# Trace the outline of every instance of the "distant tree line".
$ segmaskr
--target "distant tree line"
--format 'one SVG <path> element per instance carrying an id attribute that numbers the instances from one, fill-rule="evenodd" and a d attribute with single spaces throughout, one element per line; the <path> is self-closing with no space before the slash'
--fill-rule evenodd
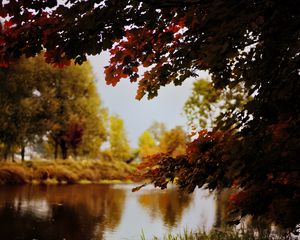
<path id="1" fill-rule="evenodd" d="M 32 58 L 22 58 L 7 68 L 0 68 L 0 82 L 1 86 L 0 93 L 0 157 L 6 160 L 10 158 L 14 160 L 15 154 L 19 154 L 23 161 L 26 154 L 25 149 L 29 147 L 43 157 L 56 159 L 60 158 L 65 159 L 70 156 L 74 158 L 81 157 L 93 158 L 102 157 L 125 161 L 131 157 L 131 150 L 122 118 L 116 115 L 109 117 L 107 108 L 102 105 L 101 100 L 96 88 L 95 79 L 89 62 L 79 65 L 72 64 L 66 68 L 54 67 L 44 62 L 44 58 L 41 54 Z M 101 152 L 101 147 L 105 141 L 109 142 L 109 148 Z"/>

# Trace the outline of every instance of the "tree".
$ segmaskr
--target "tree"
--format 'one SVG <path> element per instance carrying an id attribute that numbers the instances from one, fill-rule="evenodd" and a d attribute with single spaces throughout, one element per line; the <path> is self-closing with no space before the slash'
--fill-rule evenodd
<path id="1" fill-rule="evenodd" d="M 160 145 L 160 152 L 164 153 L 168 153 L 171 156 L 177 157 L 176 156 L 185 154 L 186 145 L 188 141 L 188 139 L 187 135 L 182 128 L 183 127 L 178 126 L 166 132 L 161 136 Z"/>
<path id="2" fill-rule="evenodd" d="M 110 130 L 109 135 L 110 149 L 111 155 L 113 160 L 123 161 L 127 161 L 131 156 L 131 150 L 127 136 L 125 130 L 123 121 L 119 116 L 115 115 L 114 115 L 110 117 Z"/>
<path id="3" fill-rule="evenodd" d="M 49 128 L 49 121 L 51 114 L 51 104 L 45 96 L 45 89 L 40 79 L 34 77 L 34 66 L 32 59 L 28 59 L 22 58 L 15 64 L 6 69 L 2 69 L 1 85 L 0 98 L 0 113 L 1 117 L 0 138 L 2 143 L 5 144 L 4 155 L 5 160 L 10 152 L 12 156 L 19 147 L 21 151 L 22 160 L 24 160 L 25 148 L 28 144 L 36 142 L 38 138 L 46 134 L 46 133 Z M 44 76 L 49 77 L 49 74 Z"/>
<path id="4" fill-rule="evenodd" d="M 188 138 L 182 127 L 178 126 L 168 131 L 163 123 L 154 122 L 148 129 L 149 130 L 144 131 L 140 137 L 138 142 L 140 151 L 140 155 L 142 158 L 146 158 L 152 155 L 160 153 L 167 153 L 174 156 L 185 154 L 186 143 L 188 142 Z"/>
<path id="5" fill-rule="evenodd" d="M 211 132 L 202 131 L 194 141 L 188 145 L 187 155 L 179 157 L 175 160 L 171 157 L 157 157 L 155 164 L 157 171 L 151 172 L 153 181 L 159 186 L 165 187 L 165 179 L 173 179 L 174 174 L 181 178 L 180 187 L 192 190 L 197 186 L 212 189 L 227 187 L 235 187 L 239 193 L 231 198 L 232 208 L 238 219 L 248 214 L 258 217 L 263 216 L 272 221 L 285 227 L 295 227 L 300 221 L 299 192 L 300 172 L 299 160 L 300 146 L 299 113 L 300 106 L 299 59 L 299 37 L 300 13 L 298 9 L 298 1 L 257 0 L 253 1 L 215 0 L 210 1 L 196 0 L 139 1 L 135 0 L 120 1 L 108 0 L 98 4 L 93 1 L 68 1 L 69 5 L 61 5 L 55 9 L 57 1 L 39 1 L 33 2 L 24 1 L 10 1 L 3 4 L 0 13 L 2 17 L 8 17 L 1 29 L 0 41 L 1 65 L 5 66 L 23 54 L 31 56 L 45 48 L 47 52 L 46 61 L 60 66 L 69 64 L 69 59 L 74 59 L 78 63 L 84 61 L 87 54 L 94 54 L 110 48 L 111 56 L 110 66 L 105 70 L 107 83 L 114 85 L 124 78 L 139 82 L 137 97 L 139 99 L 147 94 L 149 98 L 156 96 L 160 87 L 170 83 L 180 85 L 186 78 L 197 76 L 198 70 L 206 70 L 211 74 L 214 89 L 231 89 L 240 84 L 245 86 L 245 96 L 255 96 L 242 110 L 236 112 L 233 118 L 229 115 L 221 120 L 221 129 L 215 129 Z M 146 67 L 146 72 L 141 76 L 138 71 L 140 66 Z M 168 172 L 175 163 L 176 171 Z M 190 182 L 184 177 L 192 173 Z"/>
<path id="6" fill-rule="evenodd" d="M 139 152 L 140 157 L 143 158 L 149 155 L 151 155 L 157 153 L 159 150 L 157 145 L 155 141 L 151 135 L 151 133 L 147 130 L 140 135 L 140 136 L 138 140 Z"/>
<path id="7" fill-rule="evenodd" d="M 237 117 L 235 115 L 242 111 L 244 107 L 252 98 L 252 97 L 245 94 L 245 89 L 240 83 L 233 88 L 215 89 L 211 81 L 209 80 L 200 79 L 194 82 L 192 92 L 190 96 L 186 102 L 184 106 L 184 112 L 188 119 L 189 125 L 193 127 L 199 126 L 203 129 L 216 127 L 218 124 L 222 123 L 221 119 L 233 119 Z"/>
<path id="8" fill-rule="evenodd" d="M 9 152 L 14 152 L 13 147 L 20 147 L 23 159 L 26 145 L 33 144 L 40 138 L 46 137 L 49 139 L 49 143 L 53 143 L 53 149 L 57 158 L 59 146 L 61 150 L 62 158 L 66 158 L 68 148 L 72 149 L 73 155 L 96 157 L 99 153 L 101 144 L 105 141 L 107 133 L 105 127 L 106 109 L 102 107 L 96 88 L 90 65 L 86 63 L 81 66 L 71 66 L 66 69 L 56 69 L 45 63 L 42 56 L 28 59 L 24 58 L 6 69 L 2 69 L 3 76 L 0 80 L 2 84 L 0 95 L 1 117 L 1 123 L 0 134 L 1 142 L 5 144 L 4 155 L 5 159 Z"/>
<path id="9" fill-rule="evenodd" d="M 68 154 L 67 150 L 71 147 L 74 157 L 81 156 L 97 157 L 100 151 L 101 144 L 106 140 L 107 134 L 105 123 L 107 120 L 107 110 L 101 106 L 101 101 L 97 92 L 91 67 L 88 63 L 78 66 L 72 65 L 64 69 L 50 69 L 58 75 L 53 81 L 52 93 L 54 92 L 53 100 L 55 103 L 56 109 L 54 112 L 52 122 L 53 126 L 48 135 L 53 145 L 55 159 L 58 155 L 58 145 L 60 148 L 63 159 L 67 158 Z"/>
<path id="10" fill-rule="evenodd" d="M 167 130 L 167 128 L 164 123 L 160 122 L 158 122 L 154 121 L 148 129 L 149 132 L 155 141 L 157 145 L 158 143 L 159 145 L 160 140 L 163 135 Z"/>

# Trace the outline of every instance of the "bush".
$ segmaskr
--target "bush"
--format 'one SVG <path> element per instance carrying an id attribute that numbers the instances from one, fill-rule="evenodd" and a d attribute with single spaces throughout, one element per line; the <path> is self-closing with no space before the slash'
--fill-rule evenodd
<path id="1" fill-rule="evenodd" d="M 29 176 L 28 175 L 24 169 L 24 168 L 14 165 L 8 165 L 0 168 L 0 184 L 24 184 L 26 183 Z"/>
<path id="2" fill-rule="evenodd" d="M 83 180 L 96 181 L 100 179 L 100 177 L 96 172 L 91 170 L 92 169 L 85 169 L 81 171 L 78 175 L 78 179 Z"/>
<path id="3" fill-rule="evenodd" d="M 72 184 L 76 183 L 78 178 L 75 173 L 68 169 L 62 166 L 57 166 L 53 168 L 53 171 L 50 176 L 52 178 L 57 179 L 57 181 L 61 183 L 66 182 L 64 183 Z"/>

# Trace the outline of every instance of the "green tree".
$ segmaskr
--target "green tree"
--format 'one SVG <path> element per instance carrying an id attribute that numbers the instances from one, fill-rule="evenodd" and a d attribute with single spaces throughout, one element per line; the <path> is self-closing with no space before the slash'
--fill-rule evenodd
<path id="1" fill-rule="evenodd" d="M 81 156 L 97 157 L 100 151 L 101 144 L 106 140 L 107 134 L 105 126 L 105 122 L 107 119 L 107 110 L 101 106 L 101 102 L 97 92 L 91 67 L 88 63 L 78 66 L 72 65 L 64 69 L 51 69 L 57 73 L 53 90 L 55 93 L 54 100 L 57 107 L 54 114 L 53 121 L 53 127 L 50 132 L 49 136 L 53 143 L 55 159 L 58 154 L 58 145 L 64 160 L 68 155 L 67 150 L 71 147 L 74 157 Z"/>
<path id="2" fill-rule="evenodd" d="M 43 137 L 47 137 L 55 153 L 55 159 L 58 155 L 58 146 L 62 154 L 62 158 L 66 158 L 68 148 L 72 149 L 72 154 L 76 157 L 77 155 L 82 156 L 96 157 L 99 153 L 101 144 L 106 140 L 107 134 L 105 124 L 107 117 L 107 110 L 101 106 L 101 102 L 97 92 L 91 67 L 88 63 L 78 66 L 71 66 L 65 69 L 54 68 L 44 62 L 42 55 L 37 57 L 28 59 L 24 58 L 6 69 L 2 69 L 3 76 L 0 80 L 2 84 L 0 106 L 1 104 L 1 120 L 2 126 L 0 129 L 1 142 L 5 144 L 4 153 L 4 158 L 16 147 L 21 149 L 22 158 L 24 158 L 25 147 L 29 144 L 34 144 Z"/>
<path id="3" fill-rule="evenodd" d="M 162 136 L 167 130 L 167 128 L 164 123 L 160 122 L 154 121 L 150 126 L 148 129 L 149 132 L 155 141 L 157 145 L 160 141 Z"/>
<path id="4" fill-rule="evenodd" d="M 49 128 L 49 119 L 51 116 L 51 102 L 48 102 L 48 99 L 44 97 L 45 92 L 45 88 L 42 87 L 43 83 L 33 75 L 34 68 L 32 59 L 28 59 L 22 58 L 15 64 L 6 69 L 2 69 L 0 97 L 0 105 L 1 125 L 0 130 L 1 142 L 5 144 L 3 157 L 6 159 L 9 152 L 13 155 L 16 150 L 20 151 L 20 152 L 24 161 L 25 148 L 28 144 L 36 142 L 41 136 L 45 134 Z"/>
<path id="5" fill-rule="evenodd" d="M 137 98 L 139 99 L 146 95 L 151 98 L 157 95 L 160 87 L 170 83 L 179 85 L 189 77 L 196 77 L 199 70 L 207 70 L 211 75 L 214 88 L 223 90 L 231 89 L 240 84 L 245 86 L 245 95 L 254 97 L 241 111 L 237 111 L 234 117 L 223 118 L 220 124 L 223 128 L 200 132 L 194 142 L 188 145 L 187 157 L 180 156 L 177 162 L 170 156 L 159 159 L 155 164 L 157 170 L 152 172 L 152 179 L 157 185 L 166 186 L 165 179 L 175 179 L 168 175 L 174 175 L 182 188 L 193 190 L 196 186 L 214 189 L 228 187 L 236 188 L 239 193 L 231 198 L 232 212 L 236 214 L 237 220 L 249 213 L 255 217 L 262 216 L 282 226 L 294 228 L 300 221 L 300 173 L 299 169 L 300 141 L 299 117 L 300 101 L 299 63 L 300 55 L 299 34 L 300 14 L 298 1 L 292 0 L 281 1 L 269 0 L 242 1 L 228 0 L 214 0 L 210 1 L 196 0 L 139 1 L 135 0 L 120 1 L 108 0 L 101 4 L 97 4 L 93 1 L 69 1 L 70 5 L 56 7 L 57 2 L 37 0 L 33 3 L 29 1 L 10 1 L 3 3 L 0 9 L 0 17 L 11 17 L 3 23 L 0 35 L 0 62 L 3 67 L 23 55 L 32 56 L 46 48 L 46 61 L 60 66 L 69 64 L 69 59 L 74 59 L 78 64 L 85 60 L 87 54 L 94 54 L 110 49 L 111 55 L 110 65 L 105 70 L 107 83 L 115 85 L 123 78 L 128 77 L 131 81 L 139 83 Z M 143 75 L 138 72 L 140 65 L 147 68 Z"/>
<path id="6" fill-rule="evenodd" d="M 189 126 L 200 126 L 202 129 L 215 127 L 222 122 L 222 120 L 231 118 L 232 119 L 236 118 L 239 113 L 243 110 L 245 105 L 253 98 L 245 93 L 245 89 L 243 85 L 239 84 L 232 88 L 218 89 L 214 88 L 213 83 L 209 80 L 199 79 L 193 83 L 193 87 L 192 92 L 186 102 L 184 106 L 184 112 L 188 119 Z"/>
<path id="7" fill-rule="evenodd" d="M 123 120 L 117 115 L 114 115 L 110 117 L 110 130 L 109 135 L 110 149 L 111 155 L 113 160 L 123 161 L 127 161 L 131 156 L 131 148 L 129 144 L 124 126 Z"/>

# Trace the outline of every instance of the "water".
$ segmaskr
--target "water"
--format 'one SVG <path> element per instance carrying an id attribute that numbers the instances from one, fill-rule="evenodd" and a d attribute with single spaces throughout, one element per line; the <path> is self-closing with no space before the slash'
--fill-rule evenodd
<path id="1" fill-rule="evenodd" d="M 134 193 L 130 192 L 134 185 L 127 185 L 120 184 L 116 185 L 66 185 L 44 186 L 36 185 L 14 186 L 0 186 L 0 240 L 22 239 L 55 240 L 99 240 L 104 239 L 111 240 L 128 239 L 132 240 L 140 238 L 142 230 L 147 239 L 151 239 L 154 235 L 160 237 L 170 232 L 175 233 L 183 232 L 186 228 L 190 230 L 194 229 L 203 228 L 207 230 L 211 229 L 215 221 L 215 199 L 203 190 L 197 190 L 192 194 L 184 194 L 173 188 L 163 191 L 149 187 Z"/>

